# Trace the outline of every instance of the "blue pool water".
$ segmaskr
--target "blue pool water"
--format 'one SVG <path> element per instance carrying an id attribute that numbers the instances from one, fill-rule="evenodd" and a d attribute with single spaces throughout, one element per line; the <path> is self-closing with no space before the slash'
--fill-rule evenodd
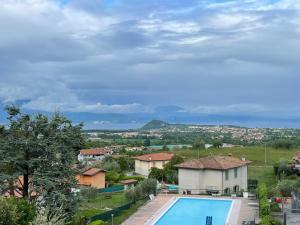
<path id="1" fill-rule="evenodd" d="M 207 199 L 187 198 L 179 198 L 164 214 L 154 225 L 206 225 L 206 216 L 212 216 L 212 225 L 224 225 L 226 221 L 232 202 L 231 200 L 211 200 Z"/>

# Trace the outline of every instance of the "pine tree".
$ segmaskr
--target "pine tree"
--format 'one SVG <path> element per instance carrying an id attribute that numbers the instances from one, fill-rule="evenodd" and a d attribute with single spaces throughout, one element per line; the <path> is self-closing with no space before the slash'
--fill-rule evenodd
<path id="1" fill-rule="evenodd" d="M 84 140 L 81 134 L 82 124 L 77 125 L 73 125 L 71 121 L 57 113 L 50 118 L 41 114 L 34 115 L 24 114 L 20 112 L 19 108 L 11 106 L 6 108 L 8 115 L 8 120 L 7 127 L 0 129 L 1 140 L 0 151 L 0 172 L 2 181 L 7 181 L 1 184 L 5 184 L 12 194 L 14 189 L 21 192 L 20 194 L 25 198 L 31 200 L 32 194 L 37 193 L 47 207 L 52 208 L 63 207 L 67 213 L 71 215 L 75 208 L 75 200 L 70 188 L 75 187 L 76 181 L 71 166 L 75 161 L 75 157 L 78 153 L 78 151 L 83 144 Z M 13 186 L 18 178 L 22 184 L 20 191 Z"/>

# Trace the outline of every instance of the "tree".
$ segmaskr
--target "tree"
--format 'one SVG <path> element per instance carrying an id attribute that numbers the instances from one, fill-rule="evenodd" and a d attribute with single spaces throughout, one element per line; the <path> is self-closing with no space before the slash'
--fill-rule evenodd
<path id="1" fill-rule="evenodd" d="M 148 138 L 144 140 L 144 146 L 150 146 L 151 144 L 151 142 L 149 138 Z"/>
<path id="2" fill-rule="evenodd" d="M 20 109 L 14 106 L 10 106 L 5 108 L 8 114 L 7 128 L 2 129 L 0 133 L 1 137 L 0 155 L 4 157 L 0 157 L 0 182 L 7 179 L 9 185 L 5 185 L 4 189 L 8 189 L 12 195 L 16 190 L 26 199 L 31 200 L 33 192 L 37 193 L 44 198 L 42 202 L 52 209 L 58 207 L 62 207 L 70 215 L 74 212 L 76 204 L 74 196 L 70 191 L 76 184 L 74 171 L 70 167 L 75 161 L 75 157 L 83 144 L 84 140 L 81 134 L 82 124 L 74 126 L 71 121 L 57 113 L 50 118 L 42 114 L 32 115 L 21 113 Z M 17 180 L 23 187 L 17 189 L 14 185 Z"/>
<path id="3" fill-rule="evenodd" d="M 213 147 L 215 148 L 219 148 L 222 147 L 222 142 L 219 140 L 215 140 L 213 143 Z"/>
<path id="4" fill-rule="evenodd" d="M 149 178 L 151 179 L 146 179 L 140 183 L 140 185 L 142 192 L 143 196 L 147 196 L 151 194 L 155 194 L 156 195 L 157 183 L 158 182 L 154 179 Z"/>
<path id="5" fill-rule="evenodd" d="M 273 145 L 274 148 L 279 149 L 291 149 L 295 146 L 294 145 L 293 141 L 286 139 L 280 139 L 275 141 L 274 141 L 272 145 Z"/>
<path id="6" fill-rule="evenodd" d="M 196 149 L 205 149 L 205 143 L 201 140 L 196 140 L 193 144 L 193 148 Z"/>
<path id="7" fill-rule="evenodd" d="M 165 171 L 164 169 L 160 169 L 155 167 L 152 167 L 151 169 L 148 177 L 151 178 L 155 179 L 159 181 L 161 181 L 166 180 Z"/>

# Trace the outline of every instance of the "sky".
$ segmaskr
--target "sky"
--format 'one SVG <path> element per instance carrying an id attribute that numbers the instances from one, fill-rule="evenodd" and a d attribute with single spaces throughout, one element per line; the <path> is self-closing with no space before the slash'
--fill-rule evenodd
<path id="1" fill-rule="evenodd" d="M 240 0 L 236 1 L 214 0 L 153 0 L 149 1 L 129 0 L 0 0 L 0 101 L 2 105 L 16 103 L 26 110 L 52 112 L 56 110 L 69 113 L 88 113 L 149 114 L 157 112 L 157 107 L 170 106 L 192 114 L 208 114 L 247 116 L 284 119 L 300 119 L 299 99 L 300 95 L 300 0 Z"/>

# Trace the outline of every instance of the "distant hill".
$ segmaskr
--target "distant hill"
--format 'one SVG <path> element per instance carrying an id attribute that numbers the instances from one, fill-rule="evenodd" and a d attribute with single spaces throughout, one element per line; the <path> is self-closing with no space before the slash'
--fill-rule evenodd
<path id="1" fill-rule="evenodd" d="M 169 126 L 170 124 L 167 123 L 163 121 L 157 120 L 153 120 L 143 126 L 141 129 L 143 130 L 156 129 L 164 128 Z"/>

